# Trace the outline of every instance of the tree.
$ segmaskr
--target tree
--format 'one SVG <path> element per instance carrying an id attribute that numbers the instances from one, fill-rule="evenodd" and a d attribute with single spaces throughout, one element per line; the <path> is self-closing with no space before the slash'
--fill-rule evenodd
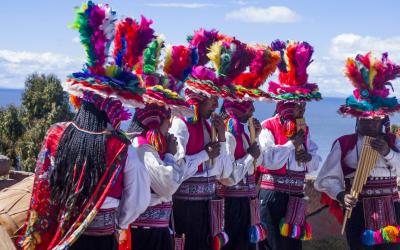
<path id="1" fill-rule="evenodd" d="M 25 85 L 25 90 L 22 96 L 22 104 L 19 109 L 15 107 L 1 111 L 0 124 L 0 138 L 2 142 L 0 145 L 0 153 L 6 154 L 7 156 L 16 160 L 18 155 L 21 165 L 24 170 L 30 171 L 34 170 L 36 159 L 46 132 L 51 125 L 57 122 L 71 120 L 73 116 L 69 105 L 68 96 L 62 89 L 60 80 L 54 75 L 35 74 L 37 73 L 28 76 Z M 15 166 L 15 160 L 12 165 Z"/>
<path id="2" fill-rule="evenodd" d="M 18 162 L 16 149 L 16 145 L 19 139 L 25 130 L 19 118 L 20 109 L 13 105 L 10 105 L 4 109 L 0 109 L 0 152 L 8 156 L 11 161 L 12 166 L 16 166 Z"/>

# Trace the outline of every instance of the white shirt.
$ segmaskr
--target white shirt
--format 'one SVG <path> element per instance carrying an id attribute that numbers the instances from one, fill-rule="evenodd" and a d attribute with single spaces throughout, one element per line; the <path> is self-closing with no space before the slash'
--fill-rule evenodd
<path id="1" fill-rule="evenodd" d="M 196 173 L 193 177 L 207 177 L 216 176 L 217 179 L 223 179 L 227 178 L 231 175 L 232 171 L 232 163 L 231 158 L 227 155 L 226 148 L 226 142 L 220 142 L 220 155 L 214 159 L 214 165 L 212 166 L 207 153 L 204 149 L 197 154 L 191 155 L 195 158 L 199 158 L 203 160 L 204 171 L 200 173 Z M 176 116 L 173 120 L 171 127 L 169 131 L 172 134 L 177 138 L 178 148 L 175 157 L 179 161 L 177 162 L 183 161 L 187 158 L 186 155 L 186 147 L 188 143 L 189 137 L 189 132 L 187 127 L 184 121 L 177 117 Z M 203 125 L 204 135 L 204 146 L 211 141 L 210 135 L 205 125 Z M 185 177 L 186 180 L 190 177 Z"/>
<path id="2" fill-rule="evenodd" d="M 293 171 L 302 171 L 311 172 L 317 170 L 321 161 L 321 157 L 317 153 L 318 147 L 310 138 L 310 134 L 308 134 L 307 139 L 306 145 L 308 145 L 307 150 L 312 157 L 311 162 L 303 163 L 299 166 L 295 158 L 295 146 L 289 139 L 287 143 L 280 145 L 275 144 L 274 137 L 272 133 L 269 129 L 263 128 L 261 132 L 259 137 L 259 141 L 261 149 L 263 156 L 263 167 L 272 170 L 277 170 L 282 168 L 287 163 L 287 169 Z"/>
<path id="3" fill-rule="evenodd" d="M 124 176 L 123 183 L 123 190 L 121 200 L 110 197 L 106 197 L 105 201 L 101 208 L 118 208 L 118 220 L 117 222 L 120 229 L 127 229 L 130 224 L 135 221 L 138 216 L 145 211 L 149 204 L 150 200 L 150 178 L 147 169 L 142 165 L 137 163 L 137 159 L 138 157 L 135 149 L 130 145 L 128 148 L 128 153 L 125 166 L 123 172 Z"/>
<path id="4" fill-rule="evenodd" d="M 147 168 L 150 176 L 151 188 L 155 193 L 151 194 L 150 207 L 164 202 L 168 202 L 172 200 L 172 196 L 176 191 L 184 180 L 194 175 L 197 171 L 198 165 L 203 161 L 208 159 L 208 155 L 206 158 L 186 156 L 184 161 L 177 163 L 173 155 L 168 153 L 164 155 L 164 160 L 161 159 L 158 153 L 152 145 L 146 144 L 138 145 L 138 137 L 135 137 L 132 144 L 137 151 L 141 164 Z"/>
<path id="5" fill-rule="evenodd" d="M 340 144 L 337 140 L 332 148 L 321 169 L 314 183 L 314 186 L 318 191 L 327 193 L 334 200 L 340 192 L 345 190 L 345 184 L 344 179 L 354 177 L 356 171 L 344 177 L 341 164 L 341 149 Z M 391 176 L 393 177 L 400 176 L 400 154 L 391 149 L 388 155 L 384 157 L 379 155 L 377 162 L 371 173 L 371 177 L 387 177 Z M 349 151 L 343 161 L 351 168 L 356 169 L 358 164 L 357 153 L 357 148 L 359 156 L 361 153 L 363 140 L 363 136 L 358 136 L 357 143 L 357 147 Z M 400 149 L 400 142 L 398 138 L 396 138 L 395 146 Z M 387 167 L 390 166 L 391 170 Z"/>
<path id="6" fill-rule="evenodd" d="M 253 156 L 247 153 L 246 155 L 239 159 L 235 160 L 235 156 L 234 156 L 237 144 L 235 137 L 231 132 L 225 132 L 226 140 L 226 149 L 227 153 L 231 160 L 233 165 L 231 174 L 228 178 L 220 180 L 221 183 L 227 186 L 231 186 L 236 184 L 246 177 L 246 174 L 250 175 L 254 174 L 255 169 L 253 164 L 254 160 Z M 242 138 L 244 150 L 247 151 L 250 145 L 247 141 L 246 137 L 242 133 Z M 262 157 L 261 153 L 257 160 L 256 167 L 262 163 Z M 249 134 L 245 130 L 244 133 Z"/>

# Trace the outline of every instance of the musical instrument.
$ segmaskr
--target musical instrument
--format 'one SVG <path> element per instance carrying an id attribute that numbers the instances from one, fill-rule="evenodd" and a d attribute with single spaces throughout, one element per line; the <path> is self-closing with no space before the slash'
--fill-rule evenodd
<path id="1" fill-rule="evenodd" d="M 215 127 L 211 124 L 211 142 L 217 142 L 217 131 Z M 213 167 L 215 162 L 214 159 L 211 160 L 211 164 Z M 213 115 L 215 114 L 214 112 Z"/>
<path id="2" fill-rule="evenodd" d="M 302 131 L 306 132 L 306 126 L 305 119 L 303 118 L 297 118 L 296 121 L 296 131 L 299 132 L 300 130 L 304 130 Z M 300 151 L 304 149 L 304 147 L 305 146 L 301 145 L 295 148 L 296 152 Z M 301 162 L 297 162 L 299 167 L 300 165 L 301 167 Z"/>
<path id="3" fill-rule="evenodd" d="M 372 149 L 370 142 L 374 139 L 368 136 L 364 136 L 361 153 L 358 163 L 352 186 L 350 193 L 353 197 L 358 198 L 359 195 L 367 181 L 367 180 L 370 175 L 372 170 L 375 166 L 378 159 L 379 154 L 376 150 Z M 341 233 L 343 234 L 345 230 L 347 220 L 351 217 L 352 209 L 348 209 L 345 213 Z"/>
<path id="4" fill-rule="evenodd" d="M 256 137 L 254 125 L 253 117 L 250 117 L 248 120 L 248 124 L 250 136 L 250 141 L 251 145 L 256 142 Z M 254 169 L 256 169 L 257 165 L 257 160 L 256 158 L 253 162 Z"/>

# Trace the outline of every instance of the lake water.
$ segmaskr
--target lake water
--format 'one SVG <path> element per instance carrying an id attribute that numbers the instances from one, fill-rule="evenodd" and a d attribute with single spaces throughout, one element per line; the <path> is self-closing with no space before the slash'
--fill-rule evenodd
<path id="1" fill-rule="evenodd" d="M 306 114 L 305 113 L 306 122 L 310 128 L 311 138 L 316 142 L 319 147 L 319 153 L 324 160 L 327 155 L 334 140 L 338 137 L 345 134 L 352 133 L 354 130 L 355 124 L 355 120 L 349 117 L 343 118 L 336 112 L 339 106 L 344 103 L 344 98 L 325 98 L 318 102 L 312 102 L 308 104 Z M 10 104 L 20 105 L 21 96 L 22 90 L 8 90 L 0 89 L 0 108 Z M 269 117 L 273 114 L 275 107 L 274 103 L 265 103 L 257 102 L 255 116 L 261 121 Z M 396 115 L 391 118 L 392 123 L 400 124 L 400 115 Z"/>

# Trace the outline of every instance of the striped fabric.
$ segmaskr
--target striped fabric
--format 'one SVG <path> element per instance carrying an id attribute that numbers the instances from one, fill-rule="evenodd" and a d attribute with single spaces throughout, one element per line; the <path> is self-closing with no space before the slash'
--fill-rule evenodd
<path id="1" fill-rule="evenodd" d="M 146 211 L 140 215 L 137 219 L 132 225 L 134 227 L 157 228 L 162 228 L 169 227 L 169 225 L 172 209 L 172 202 L 167 202 L 153 206 L 148 207 Z"/>
<path id="2" fill-rule="evenodd" d="M 297 225 L 302 226 L 305 224 L 306 208 L 306 200 L 302 198 L 294 196 L 290 196 L 288 202 L 287 209 L 284 222 L 291 225 Z"/>
<path id="3" fill-rule="evenodd" d="M 366 229 L 373 230 L 379 230 L 389 225 L 397 225 L 396 216 L 392 196 L 381 196 L 383 197 L 369 198 L 365 198 L 362 200 L 363 204 L 364 214 L 364 218 Z"/>
<path id="4" fill-rule="evenodd" d="M 233 186 L 225 186 L 220 183 L 217 184 L 217 190 L 216 192 L 218 197 L 256 197 L 256 180 L 254 175 L 249 175 L 251 176 L 248 176 L 237 184 Z"/>
<path id="5" fill-rule="evenodd" d="M 268 173 L 262 174 L 261 181 L 261 187 L 262 189 L 278 191 L 286 193 L 295 194 L 301 194 L 304 192 L 305 182 L 305 171 L 295 171 L 287 170 L 285 175 L 281 175 Z"/>
<path id="6" fill-rule="evenodd" d="M 212 199 L 215 195 L 216 185 L 216 180 L 215 176 L 211 177 L 196 177 L 190 178 L 182 183 L 175 194 L 173 196 L 174 199 L 189 200 L 208 200 Z"/>
<path id="7" fill-rule="evenodd" d="M 211 221 L 210 219 L 211 227 L 211 236 L 215 236 L 220 233 L 223 232 L 224 226 L 224 199 L 212 199 L 214 200 L 210 200 L 210 213 Z"/>
<path id="8" fill-rule="evenodd" d="M 255 198 L 250 200 L 250 213 L 251 225 L 256 225 L 260 223 L 261 223 L 260 214 L 260 200 L 257 198 Z"/>
<path id="9" fill-rule="evenodd" d="M 399 199 L 399 195 L 397 185 L 397 181 L 396 177 L 369 177 L 360 194 L 360 197 L 368 197 L 391 196 L 394 201 L 398 201 Z M 346 188 L 348 189 L 352 186 L 354 178 L 346 178 L 345 180 Z"/>
<path id="10" fill-rule="evenodd" d="M 94 236 L 105 236 L 114 234 L 115 230 L 115 224 L 116 210 L 115 208 L 111 208 L 109 209 L 100 209 L 93 220 L 86 229 L 83 234 L 85 235 Z"/>

